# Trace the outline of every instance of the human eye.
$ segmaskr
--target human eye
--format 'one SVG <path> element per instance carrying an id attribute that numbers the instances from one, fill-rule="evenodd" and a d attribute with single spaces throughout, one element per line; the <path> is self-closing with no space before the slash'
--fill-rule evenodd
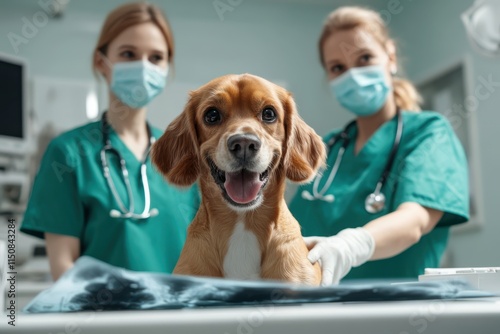
<path id="1" fill-rule="evenodd" d="M 120 57 L 125 58 L 123 59 L 128 59 L 130 60 L 135 58 L 135 55 L 133 51 L 129 50 L 126 50 L 120 53 Z"/>
<path id="2" fill-rule="evenodd" d="M 149 59 L 150 62 L 154 64 L 157 64 L 161 62 L 164 58 L 162 55 L 157 54 L 152 56 Z"/>
<path id="3" fill-rule="evenodd" d="M 373 56 L 371 54 L 367 53 L 362 55 L 361 55 L 359 59 L 360 64 L 369 64 L 373 58 Z"/>
<path id="4" fill-rule="evenodd" d="M 343 65 L 339 64 L 335 64 L 331 66 L 330 67 L 330 72 L 335 75 L 339 75 L 340 74 L 344 71 L 345 67 Z"/>

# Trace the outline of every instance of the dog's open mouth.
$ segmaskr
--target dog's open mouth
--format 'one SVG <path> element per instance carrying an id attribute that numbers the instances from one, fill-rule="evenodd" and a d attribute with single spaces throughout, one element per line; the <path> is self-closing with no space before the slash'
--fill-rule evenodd
<path id="1" fill-rule="evenodd" d="M 224 197 L 232 204 L 238 206 L 250 206 L 257 201 L 269 178 L 269 173 L 270 167 L 266 169 L 263 173 L 252 172 L 244 168 L 236 172 L 226 172 L 218 168 L 214 161 L 209 158 L 206 158 L 210 167 L 211 173 L 216 183 L 219 185 L 223 192 Z"/>

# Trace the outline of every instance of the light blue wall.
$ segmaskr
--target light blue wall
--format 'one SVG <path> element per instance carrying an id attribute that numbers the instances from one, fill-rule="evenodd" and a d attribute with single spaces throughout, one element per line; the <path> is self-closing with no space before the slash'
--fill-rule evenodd
<path id="1" fill-rule="evenodd" d="M 333 127 L 341 126 L 348 116 L 344 113 L 333 113 L 334 105 L 326 87 L 322 70 L 318 62 L 316 46 L 322 23 L 329 11 L 336 7 L 333 3 L 342 4 L 350 1 L 331 1 L 332 5 L 302 4 L 291 1 L 243 1 L 231 11 L 224 12 L 222 21 L 210 0 L 180 0 L 151 1 L 156 3 L 166 12 L 174 31 L 177 51 L 175 63 L 175 78 L 160 101 L 152 105 L 150 116 L 154 124 L 164 128 L 183 106 L 185 97 L 180 91 L 195 87 L 223 74 L 248 72 L 276 81 L 286 83 L 289 90 L 293 92 L 302 115 L 321 135 Z M 94 81 L 90 68 L 91 51 L 96 42 L 98 33 L 106 14 L 118 5 L 127 1 L 72 0 L 64 16 L 58 20 L 51 20 L 25 45 L 20 45 L 18 55 L 30 60 L 32 76 L 49 76 Z M 8 31 L 22 35 L 23 17 L 33 21 L 33 15 L 42 10 L 35 0 L 18 0 L 0 2 L 0 52 L 15 53 L 7 37 Z"/>
<path id="2" fill-rule="evenodd" d="M 402 1 L 406 8 L 399 14 L 394 16 L 389 25 L 393 34 L 399 41 L 400 48 L 405 57 L 404 66 L 409 77 L 417 82 L 465 57 L 470 58 L 472 81 L 469 86 L 476 87 L 481 83 L 478 79 L 492 77 L 493 81 L 500 83 L 500 58 L 494 59 L 484 57 L 472 51 L 459 15 L 475 2 L 471 0 L 419 0 L 417 1 Z M 500 118 L 500 91 L 498 87 L 488 99 L 480 101 L 475 115 L 477 123 L 480 163 L 480 175 L 482 179 L 482 193 L 484 212 L 484 226 L 476 231 L 453 234 L 450 240 L 451 261 L 454 266 L 500 266 L 500 227 L 498 215 L 500 180 L 500 152 L 498 141 Z"/>

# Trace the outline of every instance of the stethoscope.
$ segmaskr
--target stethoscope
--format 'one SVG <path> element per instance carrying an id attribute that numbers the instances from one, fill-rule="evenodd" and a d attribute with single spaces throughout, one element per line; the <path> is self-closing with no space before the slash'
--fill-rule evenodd
<path id="1" fill-rule="evenodd" d="M 149 138 L 149 144 L 141 163 L 141 175 L 144 192 L 145 204 L 144 210 L 140 214 L 134 213 L 134 200 L 129 178 L 129 173 L 126 164 L 126 162 L 118 151 L 113 147 L 109 138 L 109 124 L 105 112 L 102 117 L 102 132 L 104 145 L 100 153 L 103 171 L 104 176 L 115 200 L 119 207 L 120 211 L 114 209 L 110 210 L 110 216 L 113 218 L 122 218 L 145 219 L 159 215 L 159 210 L 154 208 L 150 210 L 150 193 L 147 175 L 147 168 L 146 161 L 152 145 L 156 139 L 152 136 L 149 124 L 147 124 L 147 129 Z M 127 209 L 120 198 L 110 174 L 110 170 L 106 155 L 107 152 L 111 153 L 118 157 L 120 164 L 124 183 L 126 187 L 127 193 L 129 200 L 129 208 Z"/>
<path id="2" fill-rule="evenodd" d="M 322 178 L 322 174 L 320 173 L 316 176 L 313 184 L 312 195 L 309 191 L 305 190 L 301 194 L 304 199 L 312 201 L 316 199 L 331 203 L 335 201 L 335 196 L 332 194 L 325 195 L 325 193 L 330 187 L 336 176 L 344 154 L 350 142 L 349 130 L 355 125 L 356 121 L 352 121 L 345 127 L 343 131 L 330 139 L 327 144 L 329 152 L 338 141 L 342 142 L 333 167 L 325 184 L 319 192 L 318 190 L 319 184 Z M 399 147 L 403 131 L 403 122 L 401 113 L 398 109 L 397 114 L 398 121 L 396 134 L 389 158 L 382 174 L 378 181 L 374 191 L 368 195 L 365 201 L 365 208 L 368 213 L 377 213 L 383 210 L 385 206 L 386 198 L 384 194 L 381 191 L 389 175 Z"/>

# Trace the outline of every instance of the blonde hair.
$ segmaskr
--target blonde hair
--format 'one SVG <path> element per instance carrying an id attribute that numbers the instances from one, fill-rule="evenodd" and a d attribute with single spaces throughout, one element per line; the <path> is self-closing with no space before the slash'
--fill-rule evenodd
<path id="1" fill-rule="evenodd" d="M 137 2 L 123 5 L 118 7 L 108 14 L 103 26 L 96 46 L 94 50 L 93 63 L 93 68 L 96 72 L 96 62 L 95 53 L 100 52 L 106 55 L 109 44 L 121 33 L 126 29 L 132 26 L 144 23 L 150 22 L 156 25 L 163 35 L 166 41 L 168 50 L 167 58 L 170 65 L 173 63 L 174 55 L 174 45 L 173 34 L 166 18 L 159 8 L 151 4 L 144 2 Z"/>
<path id="2" fill-rule="evenodd" d="M 324 24 L 322 32 L 319 41 L 319 48 L 321 64 L 325 67 L 325 60 L 323 54 L 324 45 L 327 39 L 334 33 L 338 31 L 347 30 L 358 28 L 363 28 L 370 32 L 377 41 L 385 48 L 386 42 L 391 40 L 388 30 L 381 16 L 376 12 L 366 8 L 353 6 L 351 7 L 341 7 L 330 13 Z M 420 107 L 421 97 L 413 84 L 409 81 L 400 77 L 393 77 L 393 88 L 395 103 L 401 109 L 406 110 L 419 111 Z"/>

